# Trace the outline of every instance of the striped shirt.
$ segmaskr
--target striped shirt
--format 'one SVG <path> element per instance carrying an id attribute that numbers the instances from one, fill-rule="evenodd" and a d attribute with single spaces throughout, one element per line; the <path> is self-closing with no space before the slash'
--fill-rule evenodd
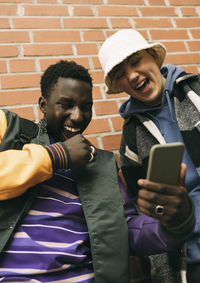
<path id="1" fill-rule="evenodd" d="M 11 241 L 6 247 L 1 255 L 0 264 L 0 282 L 76 282 L 95 283 L 89 240 L 89 236 L 87 226 L 78 194 L 76 184 L 72 178 L 71 174 L 71 170 L 56 170 L 52 178 L 42 183 L 35 199 L 28 213 L 19 227 Z"/>

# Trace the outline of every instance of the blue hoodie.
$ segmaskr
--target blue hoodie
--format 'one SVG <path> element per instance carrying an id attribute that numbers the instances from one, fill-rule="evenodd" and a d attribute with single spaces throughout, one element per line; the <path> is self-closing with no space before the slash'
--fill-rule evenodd
<path id="1" fill-rule="evenodd" d="M 126 102 L 122 104 L 119 110 L 120 115 L 124 118 L 133 115 L 137 113 L 140 114 L 144 113 L 144 115 L 148 116 L 156 125 L 167 143 L 174 142 L 183 142 L 182 136 L 179 129 L 176 117 L 174 103 L 173 89 L 175 81 L 184 71 L 180 68 L 170 64 L 168 64 L 161 68 L 161 73 L 166 79 L 165 86 L 163 91 L 162 102 L 160 106 L 151 108 L 145 105 L 141 102 L 131 97 Z M 186 174 L 185 183 L 188 191 L 195 202 L 196 197 L 198 193 L 198 202 L 199 202 L 200 178 L 196 170 L 186 149 L 184 151 L 183 161 L 187 166 L 187 170 Z M 188 257 L 188 263 L 200 262 L 200 250 L 193 247 L 193 243 L 198 241 L 196 239 L 192 239 L 188 241 L 188 247 L 190 251 Z M 197 224 L 195 229 L 198 235 L 200 230 L 200 226 L 198 229 Z M 199 236 L 196 237 L 200 240 Z M 196 222 L 200 222 L 200 220 Z"/>

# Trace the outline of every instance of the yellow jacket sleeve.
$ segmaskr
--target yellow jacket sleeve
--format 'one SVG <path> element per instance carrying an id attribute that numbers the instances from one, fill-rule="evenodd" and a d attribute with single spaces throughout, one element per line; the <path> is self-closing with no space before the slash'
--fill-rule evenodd
<path id="1" fill-rule="evenodd" d="M 51 159 L 47 151 L 43 146 L 34 144 L 27 144 L 20 150 L 12 150 L 12 149 L 0 152 L 0 200 L 10 199 L 18 196 L 22 194 L 29 188 L 48 179 L 52 176 L 53 172 L 52 163 Z M 0 144 L 2 140 L 7 127 L 7 121 L 4 112 L 0 110 Z"/>

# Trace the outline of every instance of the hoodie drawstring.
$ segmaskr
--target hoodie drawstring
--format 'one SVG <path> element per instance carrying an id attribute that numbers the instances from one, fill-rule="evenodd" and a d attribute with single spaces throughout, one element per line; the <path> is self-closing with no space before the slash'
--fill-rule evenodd
<path id="1" fill-rule="evenodd" d="M 170 93 L 168 89 L 165 89 L 164 91 L 165 95 L 169 108 L 170 115 L 173 122 L 176 122 L 176 117 L 175 119 L 172 103 L 170 97 Z"/>

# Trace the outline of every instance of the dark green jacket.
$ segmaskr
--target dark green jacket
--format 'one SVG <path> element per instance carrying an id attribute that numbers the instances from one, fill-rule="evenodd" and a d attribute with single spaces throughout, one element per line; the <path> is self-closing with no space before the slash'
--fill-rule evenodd
<path id="1" fill-rule="evenodd" d="M 73 167 L 72 170 L 77 183 L 79 193 L 89 231 L 95 276 L 96 283 L 130 283 L 129 260 L 128 229 L 124 214 L 123 206 L 119 189 L 115 159 L 113 153 L 97 149 L 97 154 L 94 162 L 87 165 L 77 166 Z M 0 202 L 0 250 L 2 250 L 10 238 L 12 238 L 12 234 L 22 218 L 27 213 L 34 198 L 38 186 L 29 189 L 25 194 L 17 198 Z M 20 135 L 21 131 L 20 120 L 16 114 L 5 110 L 8 126 L 0 147 L 0 151 L 12 148 L 20 148 L 24 142 L 18 141 L 21 139 Z M 29 142 L 48 146 L 49 140 L 46 127 L 46 122 L 42 120 L 37 136 Z"/>

